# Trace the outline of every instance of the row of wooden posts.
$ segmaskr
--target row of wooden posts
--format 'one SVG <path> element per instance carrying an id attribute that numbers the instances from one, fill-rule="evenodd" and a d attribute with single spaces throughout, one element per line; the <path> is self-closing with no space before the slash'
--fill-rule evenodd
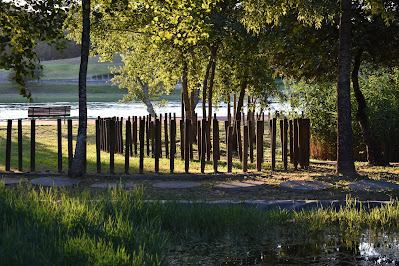
<path id="1" fill-rule="evenodd" d="M 177 155 L 177 120 L 175 115 L 165 114 L 164 118 L 147 116 L 128 118 L 124 123 L 123 118 L 97 118 L 96 123 L 96 143 L 97 173 L 101 173 L 101 151 L 109 152 L 110 160 L 109 171 L 114 174 L 114 159 L 115 153 L 124 154 L 125 158 L 125 173 L 129 174 L 129 156 L 139 156 L 139 173 L 144 173 L 144 157 L 151 157 L 155 158 L 155 172 L 159 173 L 159 159 L 164 156 L 170 160 L 170 172 L 174 173 L 175 159 Z M 254 121 L 250 119 L 245 122 L 237 120 L 234 124 L 229 121 L 224 121 L 224 126 L 226 149 L 227 171 L 232 172 L 233 153 L 237 154 L 242 164 L 242 169 L 245 173 L 248 169 L 248 158 L 252 164 L 255 160 L 254 155 L 256 150 L 256 170 L 261 171 L 264 158 L 264 143 L 265 121 L 261 120 Z M 288 160 L 292 163 L 295 169 L 299 166 L 306 169 L 309 165 L 309 119 L 278 120 L 274 118 L 269 121 L 271 152 L 271 169 L 275 170 L 276 158 L 276 146 L 278 121 L 280 128 L 283 168 L 287 170 Z M 194 159 L 193 143 L 196 141 L 198 145 L 198 158 L 201 163 L 201 173 L 205 171 L 205 162 L 210 160 L 211 153 L 214 172 L 218 172 L 218 162 L 220 158 L 220 137 L 219 122 L 215 115 L 212 121 L 212 135 L 208 128 L 209 122 L 205 119 L 196 121 L 197 129 L 196 134 L 191 134 L 192 124 L 190 119 L 180 120 L 180 158 L 185 161 L 185 173 L 189 172 L 190 160 Z M 12 120 L 8 120 L 7 126 L 6 157 L 5 171 L 10 171 L 11 153 L 11 138 Z M 31 119 L 30 171 L 35 173 L 35 120 Z M 61 130 L 62 126 L 61 119 L 57 119 L 58 145 L 58 172 L 62 172 L 62 137 Z M 73 155 L 72 138 L 72 120 L 69 119 L 67 124 L 68 130 L 67 138 L 68 144 L 68 167 L 71 167 Z M 18 170 L 22 172 L 22 120 L 18 120 Z M 235 125 L 237 134 L 233 142 L 233 129 Z M 236 148 L 234 153 L 233 147 L 235 142 Z M 123 125 L 125 125 L 125 130 L 123 133 Z"/>

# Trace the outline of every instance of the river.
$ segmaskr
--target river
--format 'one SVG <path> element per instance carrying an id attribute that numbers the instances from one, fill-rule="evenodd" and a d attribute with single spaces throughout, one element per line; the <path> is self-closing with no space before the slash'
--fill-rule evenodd
<path id="1" fill-rule="evenodd" d="M 115 116 L 119 117 L 138 116 L 143 116 L 148 114 L 145 104 L 139 103 L 131 103 L 109 102 L 87 102 L 87 108 L 88 118 L 105 117 L 111 117 Z M 34 104 L 28 103 L 14 103 L 0 104 L 0 120 L 15 119 L 28 119 L 28 107 L 33 106 L 48 106 L 71 105 L 71 118 L 77 118 L 79 113 L 78 102 L 58 102 L 56 103 L 38 103 Z M 171 101 L 165 106 L 158 106 L 155 104 L 154 108 L 157 113 L 176 113 L 177 118 L 181 116 L 181 106 L 179 101 Z M 270 108 L 270 112 L 280 111 L 288 112 L 290 109 L 288 104 L 271 103 Z M 218 108 L 212 110 L 216 113 L 218 117 L 227 117 L 227 104 L 221 103 Z M 200 118 L 202 115 L 201 103 L 198 103 L 196 111 Z"/>

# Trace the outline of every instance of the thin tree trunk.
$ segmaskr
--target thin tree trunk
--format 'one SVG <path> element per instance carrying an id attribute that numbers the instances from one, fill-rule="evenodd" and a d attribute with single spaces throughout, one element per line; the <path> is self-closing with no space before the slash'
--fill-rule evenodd
<path id="1" fill-rule="evenodd" d="M 73 159 L 71 169 L 70 167 L 68 175 L 72 177 L 76 177 L 85 175 L 86 171 L 86 150 L 87 128 L 87 110 L 86 87 L 86 83 L 88 60 L 90 45 L 90 7 L 91 5 L 90 0 L 83 0 L 82 3 L 82 26 L 83 24 L 82 33 L 81 58 L 79 74 L 79 123 L 77 139 L 75 151 L 75 155 Z"/>
<path id="2" fill-rule="evenodd" d="M 337 127 L 337 161 L 336 172 L 339 174 L 347 175 L 351 176 L 357 174 L 354 166 L 353 145 L 353 135 L 351 123 L 351 112 L 350 89 L 351 57 L 351 0 L 341 0 L 341 12 L 339 32 L 339 45 L 338 74 L 337 97 L 338 129 Z"/>
<path id="3" fill-rule="evenodd" d="M 182 64 L 183 68 L 182 75 L 182 93 L 184 105 L 185 105 L 186 117 L 190 119 L 192 117 L 191 112 L 191 106 L 189 98 L 188 89 L 188 67 L 187 62 L 183 55 L 182 61 L 183 60 Z"/>
<path id="4" fill-rule="evenodd" d="M 143 82 L 140 78 L 141 77 L 137 77 L 138 82 L 139 82 L 141 87 L 143 91 L 143 98 L 141 99 L 144 104 L 145 104 L 147 108 L 147 112 L 153 116 L 155 117 L 156 114 L 154 110 L 152 102 L 150 100 L 148 95 L 149 91 L 148 83 L 147 82 Z"/>
<path id="5" fill-rule="evenodd" d="M 241 120 L 241 110 L 243 106 L 244 100 L 245 92 L 247 85 L 247 80 L 245 77 L 244 79 L 240 85 L 240 92 L 237 104 L 236 103 L 236 108 L 234 111 L 235 115 L 234 120 L 234 125 L 239 121 Z M 233 128 L 233 150 L 236 151 L 237 151 L 238 146 L 237 143 L 237 134 L 238 134 L 236 125 Z"/>
<path id="6" fill-rule="evenodd" d="M 202 118 L 205 119 L 206 117 L 206 106 L 205 108 L 206 100 L 206 95 L 208 84 L 208 82 L 210 70 L 212 66 L 212 55 L 211 53 L 211 57 L 209 61 L 207 66 L 203 83 L 202 94 Z"/>
<path id="7" fill-rule="evenodd" d="M 363 51 L 359 51 L 355 56 L 354 61 L 354 65 L 352 73 L 352 81 L 354 92 L 358 106 L 356 117 L 361 129 L 363 136 L 363 140 L 366 146 L 367 154 L 367 160 L 370 165 L 375 165 L 382 166 L 387 165 L 387 161 L 386 161 L 379 145 L 373 133 L 368 121 L 367 110 L 367 105 L 364 97 L 360 89 L 359 84 L 358 76 L 361 62 L 361 58 Z"/>

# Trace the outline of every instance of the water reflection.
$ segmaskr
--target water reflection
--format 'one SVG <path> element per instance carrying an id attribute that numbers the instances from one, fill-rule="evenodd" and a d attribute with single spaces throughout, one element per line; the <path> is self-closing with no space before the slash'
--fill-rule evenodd
<path id="1" fill-rule="evenodd" d="M 321 232 L 314 235 L 289 234 L 272 232 L 262 240 L 236 238 L 231 235 L 216 239 L 210 242 L 204 242 L 188 245 L 185 242 L 180 245 L 174 246 L 170 253 L 169 260 L 170 264 L 175 265 L 227 265 L 231 266 L 236 265 L 399 265 L 399 245 L 398 240 L 399 232 L 382 233 L 373 231 L 366 230 L 358 237 L 339 236 L 339 233 L 329 235 Z"/>
<path id="2" fill-rule="evenodd" d="M 369 231 L 367 231 L 361 235 L 358 241 L 343 241 L 330 235 L 327 242 L 312 241 L 307 243 L 294 243 L 290 244 L 287 240 L 280 244 L 270 243 L 270 246 L 265 246 L 261 249 L 255 249 L 249 252 L 246 252 L 246 256 L 238 258 L 227 257 L 220 265 L 377 265 L 399 265 L 399 254 L 398 233 L 390 234 L 385 233 L 377 235 Z"/>

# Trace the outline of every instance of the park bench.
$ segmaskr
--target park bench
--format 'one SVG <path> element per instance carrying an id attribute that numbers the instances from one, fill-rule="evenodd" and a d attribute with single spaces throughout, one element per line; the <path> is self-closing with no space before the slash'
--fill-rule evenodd
<path id="1" fill-rule="evenodd" d="M 65 117 L 70 115 L 71 106 L 45 106 L 41 107 L 28 107 L 28 117 L 58 117 L 63 116 Z"/>

